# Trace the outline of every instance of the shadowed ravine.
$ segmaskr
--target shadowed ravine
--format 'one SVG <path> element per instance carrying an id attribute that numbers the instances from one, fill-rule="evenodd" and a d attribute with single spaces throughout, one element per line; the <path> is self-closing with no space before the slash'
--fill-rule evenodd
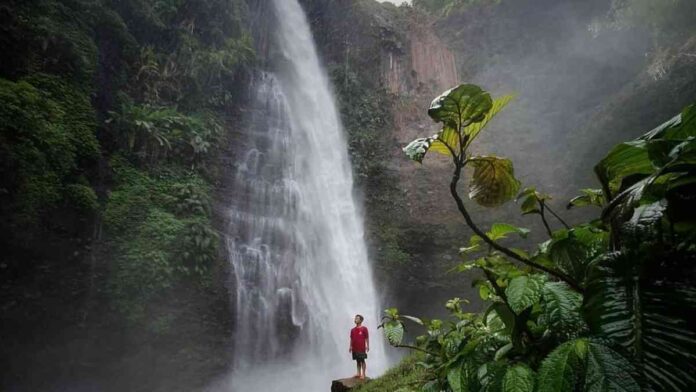
<path id="1" fill-rule="evenodd" d="M 353 181 L 343 131 L 325 71 L 321 67 L 304 13 L 296 1 L 276 0 L 271 3 L 277 22 L 271 35 L 278 54 L 274 73 L 259 73 L 252 87 L 255 100 L 246 139 L 251 147 L 242 155 L 232 182 L 235 195 L 229 209 L 228 251 L 236 292 L 236 330 L 234 350 L 234 371 L 227 383 L 235 390 L 286 391 L 328 390 L 332 378 L 350 375 L 354 370 L 348 354 L 348 335 L 354 313 L 364 314 L 373 334 L 368 371 L 373 375 L 386 366 L 383 343 L 376 330 L 380 309 L 363 238 L 363 223 L 353 195 Z"/>

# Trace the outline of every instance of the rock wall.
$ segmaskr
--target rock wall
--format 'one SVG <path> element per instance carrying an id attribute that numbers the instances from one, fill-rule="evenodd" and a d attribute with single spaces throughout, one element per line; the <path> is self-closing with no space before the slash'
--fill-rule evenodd
<path id="1" fill-rule="evenodd" d="M 455 58 L 453 54 L 434 33 L 431 24 L 421 18 L 412 17 L 408 26 L 407 43 L 408 47 L 407 51 L 384 48 L 381 60 L 381 81 L 391 93 L 408 96 L 446 89 L 457 84 L 458 80 Z"/>

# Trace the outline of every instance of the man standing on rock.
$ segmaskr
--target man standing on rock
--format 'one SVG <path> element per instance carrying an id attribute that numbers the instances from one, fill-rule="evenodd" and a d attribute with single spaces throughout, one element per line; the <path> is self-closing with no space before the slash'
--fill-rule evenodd
<path id="1" fill-rule="evenodd" d="M 369 338 L 368 329 L 362 325 L 364 318 L 363 316 L 359 314 L 355 316 L 354 320 L 356 327 L 352 328 L 350 332 L 350 341 L 349 352 L 352 353 L 352 357 L 357 363 L 357 371 L 356 378 L 365 379 L 367 353 L 369 350 Z"/>

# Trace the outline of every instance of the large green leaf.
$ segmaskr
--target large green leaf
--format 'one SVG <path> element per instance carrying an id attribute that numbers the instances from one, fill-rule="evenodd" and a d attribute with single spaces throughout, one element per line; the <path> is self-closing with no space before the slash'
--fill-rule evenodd
<path id="1" fill-rule="evenodd" d="M 452 156 L 453 151 L 455 155 L 459 155 L 462 147 L 460 141 L 466 141 L 464 148 L 468 147 L 493 117 L 497 114 L 513 99 L 513 95 L 507 95 L 495 99 L 490 110 L 487 113 L 482 121 L 478 122 L 474 122 L 464 128 L 460 135 L 456 128 L 446 125 L 443 128 L 437 135 L 430 146 L 430 150 L 437 152 L 444 155 Z"/>
<path id="2" fill-rule="evenodd" d="M 544 319 L 553 332 L 561 335 L 565 337 L 574 337 L 586 330 L 587 328 L 580 312 L 583 298 L 581 294 L 573 290 L 565 282 L 546 282 L 543 287 L 542 292 L 542 306 Z"/>
<path id="3" fill-rule="evenodd" d="M 559 346 L 545 358 L 539 370 L 538 385 L 537 392 L 574 392 L 576 384 L 580 382 L 583 369 L 582 357 L 584 357 L 587 343 L 583 340 L 571 341 L 564 343 Z"/>
<path id="4" fill-rule="evenodd" d="M 585 381 L 583 390 L 589 392 L 639 392 L 641 389 L 634 376 L 635 372 L 635 368 L 624 358 L 617 353 L 606 346 L 593 342 L 589 342 L 587 356 L 585 365 L 586 369 Z"/>
<path id="5" fill-rule="evenodd" d="M 493 105 L 490 95 L 479 87 L 471 84 L 463 84 L 446 91 L 441 95 L 433 100 L 428 111 L 429 116 L 435 120 L 457 130 L 471 123 L 483 121 Z"/>
<path id="6" fill-rule="evenodd" d="M 519 314 L 527 308 L 538 302 L 541 296 L 542 288 L 546 279 L 545 275 L 534 274 L 536 275 L 527 275 L 517 277 L 511 280 L 505 292 L 510 306 L 515 313 Z"/>
<path id="7" fill-rule="evenodd" d="M 546 200 L 550 199 L 550 196 L 536 191 L 535 187 L 528 187 L 518 194 L 516 198 L 516 202 L 521 202 L 520 206 L 523 215 L 532 214 L 536 213 L 537 214 L 541 213 L 539 205 Z"/>
<path id="8" fill-rule="evenodd" d="M 696 264 L 696 254 L 672 252 L 666 253 L 656 253 L 654 245 L 649 245 L 644 249 L 611 253 L 596 262 L 589 276 L 584 307 L 586 319 L 593 332 L 611 339 L 621 345 L 625 351 L 631 354 L 654 390 L 663 391 L 696 391 L 696 377 L 693 366 L 696 360 L 696 318 L 692 317 L 691 310 L 696 308 L 696 289 L 693 284 L 694 268 Z"/>
<path id="9" fill-rule="evenodd" d="M 635 370 L 631 363 L 616 352 L 598 342 L 596 342 L 584 338 L 566 342 L 559 346 L 543 361 L 539 372 L 538 387 L 537 392 L 569 392 L 580 391 L 603 392 L 640 392 L 640 387 L 634 376 Z"/>
<path id="10" fill-rule="evenodd" d="M 463 388 L 463 385 L 466 385 L 466 379 L 464 379 L 462 371 L 461 366 L 457 366 L 450 369 L 447 374 L 447 380 L 449 385 L 452 392 L 462 392 L 467 390 Z"/>
<path id="11" fill-rule="evenodd" d="M 403 339 L 404 333 L 404 327 L 402 323 L 398 321 L 394 320 L 385 323 L 384 326 L 385 335 L 389 343 L 394 346 L 400 345 Z"/>
<path id="12" fill-rule="evenodd" d="M 553 261 L 554 267 L 572 278 L 578 284 L 583 285 L 586 278 L 588 266 L 593 259 L 602 253 L 607 250 L 609 237 L 607 232 L 590 226 L 580 226 L 567 230 L 560 230 L 553 233 L 554 238 L 548 242 L 547 249 L 548 257 Z"/>
<path id="13" fill-rule="evenodd" d="M 427 152 L 433 143 L 434 137 L 430 137 L 426 138 L 419 138 L 414 140 L 402 149 L 410 159 L 415 161 L 421 163 Z"/>
<path id="14" fill-rule="evenodd" d="M 467 142 L 465 147 L 469 146 L 478 135 L 485 127 L 490 121 L 494 117 L 515 97 L 512 95 L 506 95 L 494 99 L 491 108 L 485 116 L 483 120 L 479 122 L 475 122 L 471 124 L 464 128 L 463 134 L 467 136 Z"/>
<path id="15" fill-rule="evenodd" d="M 533 392 L 535 385 L 535 378 L 534 373 L 526 364 L 518 364 L 507 369 L 503 379 L 503 392 Z"/>
<path id="16" fill-rule="evenodd" d="M 606 201 L 605 200 L 604 195 L 600 189 L 582 189 L 581 191 L 583 194 L 574 198 L 570 200 L 567 206 L 567 209 L 570 209 L 574 207 L 591 206 L 596 206 L 600 207 L 604 205 Z"/>
<path id="17" fill-rule="evenodd" d="M 595 171 L 603 186 L 604 190 L 611 198 L 622 189 L 627 187 L 625 180 L 633 176 L 638 175 L 648 176 L 653 173 L 655 169 L 650 158 L 647 146 L 649 142 L 642 140 L 636 140 L 619 144 L 612 149 L 607 156 L 596 165 Z"/>
<path id="18" fill-rule="evenodd" d="M 481 392 L 502 392 L 504 378 L 506 370 L 506 366 L 501 362 L 489 362 L 480 366 L 478 370 L 478 380 L 481 386 Z"/>
<path id="19" fill-rule="evenodd" d="M 524 228 L 515 226 L 510 224 L 502 223 L 494 223 L 491 227 L 487 234 L 493 241 L 506 238 L 508 234 L 517 233 L 521 238 L 526 238 L 530 231 L 529 229 Z"/>
<path id="20" fill-rule="evenodd" d="M 441 131 L 435 136 L 430 147 L 431 150 L 447 156 L 452 156 L 453 151 L 456 157 L 460 152 L 460 137 L 456 129 L 445 125 Z"/>
<path id="21" fill-rule="evenodd" d="M 479 204 L 488 207 L 493 207 L 501 205 L 514 197 L 517 193 L 520 187 L 520 182 L 514 176 L 514 170 L 511 160 L 492 156 L 476 156 L 468 159 L 468 162 L 474 166 L 474 173 L 470 185 L 470 191 L 469 196 Z"/>

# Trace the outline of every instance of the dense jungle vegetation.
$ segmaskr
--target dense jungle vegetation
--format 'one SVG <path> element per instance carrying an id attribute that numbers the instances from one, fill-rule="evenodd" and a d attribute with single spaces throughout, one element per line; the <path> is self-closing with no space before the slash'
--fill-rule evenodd
<path id="1" fill-rule="evenodd" d="M 0 230 L 2 254 L 3 335 L 14 337 L 2 347 L 3 376 L 26 377 L 27 384 L 51 381 L 52 374 L 31 377 L 21 368 L 35 361 L 59 364 L 61 356 L 43 348 L 51 345 L 47 331 L 69 331 L 58 337 L 71 356 L 82 357 L 82 364 L 51 365 L 54 370 L 65 366 L 64 373 L 97 366 L 110 356 L 140 355 L 172 337 L 172 326 L 190 325 L 180 352 L 170 354 L 225 365 L 224 351 L 209 359 L 205 348 L 219 343 L 202 343 L 200 333 L 216 326 L 214 314 L 227 314 L 227 305 L 216 300 L 214 274 L 220 239 L 213 227 L 212 192 L 220 167 L 212 158 L 227 145 L 225 129 L 233 128 L 246 72 L 256 58 L 246 20 L 247 6 L 243 0 L 165 1 L 20 0 L 0 3 L 0 46 L 4 55 L 0 68 Z M 105 353 L 98 356 L 86 346 L 103 345 Z M 189 301 L 176 301 L 177 294 L 188 293 Z M 127 362 L 114 368 L 129 369 Z M 198 311 L 195 297 L 203 302 Z M 77 325 L 77 332 L 66 329 Z"/>
<path id="2" fill-rule="evenodd" d="M 696 105 L 689 106 L 680 114 L 637 139 L 615 146 L 594 169 L 602 189 L 587 189 L 569 202 L 568 208 L 591 206 L 602 208 L 599 218 L 571 227 L 546 204 L 550 196 L 530 187 L 522 190 L 510 160 L 492 155 L 476 155 L 470 151 L 473 142 L 493 117 L 511 101 L 512 95 L 493 99 L 476 85 L 460 85 L 435 98 L 427 113 L 443 127 L 435 136 L 416 139 L 403 149 L 410 158 L 420 163 L 430 150 L 451 157 L 453 168 L 450 191 L 465 222 L 475 234 L 459 252 L 463 261 L 452 269 L 457 272 L 479 270 L 481 277 L 473 281 L 482 299 L 490 304 L 484 313 L 465 312 L 467 299 L 453 298 L 445 305 L 454 320 L 425 319 L 400 314 L 396 308 L 387 309 L 382 326 L 391 345 L 413 349 L 425 355 L 420 363 L 426 370 L 424 391 L 673 391 L 689 391 L 696 385 L 692 371 L 696 346 L 696 323 L 683 309 L 692 309 L 696 303 L 694 259 L 696 255 L 696 223 L 693 207 L 696 180 L 693 153 L 696 146 Z M 504 223 L 495 223 L 486 231 L 476 224 L 459 193 L 458 183 L 469 166 L 469 198 L 482 206 L 495 207 L 515 197 L 520 204 L 522 214 L 540 217 L 550 239 L 531 248 L 512 248 L 502 244 L 511 235 L 526 237 L 530 230 Z M 426 334 L 418 337 L 413 345 L 403 343 L 406 321 L 425 327 Z"/>
<path id="3" fill-rule="evenodd" d="M 0 4 L 0 204 L 0 337 L 0 390 L 19 384 L 29 390 L 199 390 L 213 377 L 227 370 L 231 360 L 232 325 L 216 194 L 223 186 L 224 158 L 243 124 L 247 83 L 265 55 L 252 37 L 254 0 L 3 0 Z M 389 343 L 416 351 L 401 364 L 360 391 L 688 391 L 696 388 L 696 326 L 689 316 L 696 303 L 696 230 L 694 224 L 696 108 L 693 104 L 674 117 L 648 119 L 661 127 L 638 125 L 632 132 L 646 135 L 612 147 L 595 167 L 598 189 L 582 189 L 567 207 L 588 209 L 586 222 L 571 225 L 538 183 L 536 189 L 516 179 L 511 160 L 491 155 L 491 145 L 480 151 L 472 143 L 499 111 L 514 108 L 515 96 L 493 97 L 477 86 L 465 84 L 438 96 L 428 113 L 443 129 L 435 136 L 415 140 L 405 151 L 418 162 L 434 151 L 452 160 L 451 197 L 472 237 L 462 240 L 450 273 L 461 277 L 462 288 L 472 282 L 480 298 L 454 298 L 444 305 L 450 319 L 425 319 L 388 309 L 382 322 Z M 411 280 L 419 252 L 428 246 L 449 253 L 452 234 L 445 226 L 412 224 L 394 160 L 394 112 L 409 107 L 416 98 L 389 93 L 379 80 L 381 54 L 406 52 L 407 22 L 419 19 L 433 24 L 455 50 L 475 48 L 457 63 L 465 77 L 499 59 L 500 43 L 469 38 L 492 7 L 506 7 L 508 0 L 413 0 L 413 7 L 380 8 L 372 1 L 305 0 L 333 85 L 345 127 L 356 181 L 366 204 L 366 235 L 379 275 L 398 284 Z M 588 26 L 592 33 L 638 28 L 651 38 L 649 76 L 657 78 L 670 74 L 672 63 L 695 54 L 674 49 L 694 46 L 696 1 L 607 0 L 609 11 Z M 502 221 L 483 227 L 475 212 L 488 211 L 515 199 L 539 233 Z M 615 123 L 643 124 L 650 115 L 637 105 L 612 105 L 605 114 Z M 694 77 L 676 72 L 673 83 L 692 88 Z M 460 196 L 462 180 L 469 180 L 470 203 Z M 468 307 L 467 301 L 483 302 L 484 312 Z M 661 90 L 651 106 L 662 108 Z M 543 151 L 536 151 L 540 165 L 547 165 Z M 537 234 L 547 237 L 540 243 L 527 239 Z M 362 41 L 361 29 L 373 42 Z"/>

